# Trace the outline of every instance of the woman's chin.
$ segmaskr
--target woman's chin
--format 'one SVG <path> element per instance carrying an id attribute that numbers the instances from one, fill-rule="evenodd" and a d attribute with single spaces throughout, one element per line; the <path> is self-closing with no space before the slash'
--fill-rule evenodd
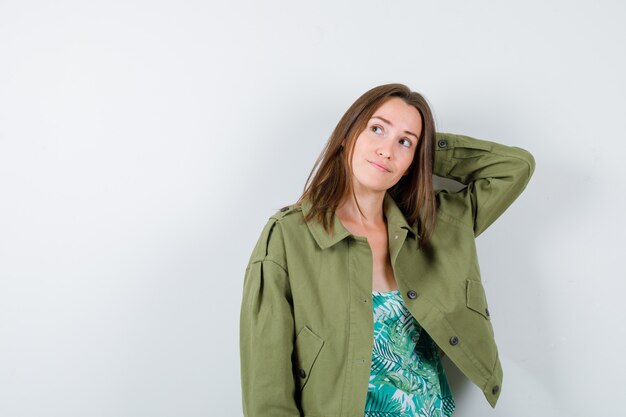
<path id="1" fill-rule="evenodd" d="M 366 192 L 383 192 L 387 190 L 393 186 L 393 184 L 388 184 L 387 182 L 373 181 L 358 181 L 358 186 L 357 190 L 360 190 Z"/>

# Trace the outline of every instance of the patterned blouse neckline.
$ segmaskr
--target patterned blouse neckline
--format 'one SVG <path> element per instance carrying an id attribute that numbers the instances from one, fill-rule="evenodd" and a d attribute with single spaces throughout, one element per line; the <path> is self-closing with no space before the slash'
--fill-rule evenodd
<path id="1" fill-rule="evenodd" d="M 371 292 L 375 295 L 392 295 L 400 293 L 400 290 L 398 289 L 394 290 L 388 291 L 373 291 Z"/>

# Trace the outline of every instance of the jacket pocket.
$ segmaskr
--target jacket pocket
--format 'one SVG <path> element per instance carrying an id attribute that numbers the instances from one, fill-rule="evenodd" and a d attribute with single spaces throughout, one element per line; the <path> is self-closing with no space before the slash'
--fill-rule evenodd
<path id="1" fill-rule="evenodd" d="M 467 280 L 466 303 L 467 307 L 475 311 L 490 321 L 490 316 L 484 289 L 481 282 L 469 279 Z"/>
<path id="2" fill-rule="evenodd" d="M 305 386 L 309 379 L 315 363 L 324 343 L 323 339 L 312 331 L 306 324 L 297 334 L 295 345 L 296 349 L 296 359 L 295 374 L 296 382 L 300 392 Z"/>

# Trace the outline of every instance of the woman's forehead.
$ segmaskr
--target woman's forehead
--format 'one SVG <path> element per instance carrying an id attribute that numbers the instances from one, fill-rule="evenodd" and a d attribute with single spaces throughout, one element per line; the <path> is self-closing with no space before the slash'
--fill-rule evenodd
<path id="1" fill-rule="evenodd" d="M 405 102 L 399 98 L 393 97 L 385 102 L 375 110 L 370 120 L 381 120 L 395 127 L 405 130 L 417 129 L 421 128 L 422 122 L 420 113 L 414 106 Z"/>

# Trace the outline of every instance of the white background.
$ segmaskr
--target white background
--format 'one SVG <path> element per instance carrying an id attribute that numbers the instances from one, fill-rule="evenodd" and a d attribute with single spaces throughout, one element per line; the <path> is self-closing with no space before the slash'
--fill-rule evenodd
<path id="1" fill-rule="evenodd" d="M 360 94 L 381 83 L 400 82 L 426 95 L 435 113 L 438 129 L 527 148 L 536 158 L 536 173 L 520 198 L 477 241 L 482 273 L 504 371 L 502 393 L 496 408 L 445 358 L 457 405 L 455 416 L 617 416 L 622 408 L 626 303 L 625 242 L 624 129 L 626 7 L 622 1 L 321 1 L 12 1 L 0 0 L 0 413 L 1 417 L 86 416 L 241 416 L 238 322 L 244 268 L 265 220 L 282 206 L 295 202 L 316 159 L 341 115 Z"/>

